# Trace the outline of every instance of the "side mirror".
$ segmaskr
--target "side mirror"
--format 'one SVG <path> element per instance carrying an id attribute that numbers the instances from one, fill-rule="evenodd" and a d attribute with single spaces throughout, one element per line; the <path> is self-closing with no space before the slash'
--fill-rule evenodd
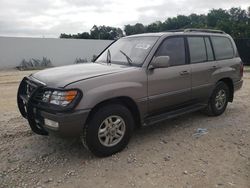
<path id="1" fill-rule="evenodd" d="M 157 56 L 159 57 L 154 57 L 154 58 L 150 64 L 149 67 L 149 69 L 160 68 L 166 68 L 170 66 L 169 61 L 170 61 L 170 57 L 168 56 Z"/>

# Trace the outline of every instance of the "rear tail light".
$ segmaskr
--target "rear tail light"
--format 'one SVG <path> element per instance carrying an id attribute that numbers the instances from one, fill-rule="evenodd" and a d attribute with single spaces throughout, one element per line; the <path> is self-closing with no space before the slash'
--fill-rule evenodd
<path id="1" fill-rule="evenodd" d="M 240 73 L 241 77 L 243 77 L 244 67 L 242 62 L 241 61 L 240 69 Z"/>

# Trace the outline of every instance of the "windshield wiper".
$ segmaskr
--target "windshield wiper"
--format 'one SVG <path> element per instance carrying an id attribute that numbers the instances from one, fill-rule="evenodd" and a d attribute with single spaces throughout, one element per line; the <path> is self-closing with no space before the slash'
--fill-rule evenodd
<path id="1" fill-rule="evenodd" d="M 111 54 L 109 48 L 107 51 L 107 56 L 106 60 L 107 64 L 111 64 Z"/>
<path id="2" fill-rule="evenodd" d="M 132 65 L 132 61 L 130 57 L 124 52 L 121 50 L 120 51 L 126 58 L 129 65 Z"/>

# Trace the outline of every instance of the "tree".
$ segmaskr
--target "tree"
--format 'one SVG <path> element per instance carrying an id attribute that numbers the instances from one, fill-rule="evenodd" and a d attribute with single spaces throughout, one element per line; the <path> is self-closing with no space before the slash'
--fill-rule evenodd
<path id="1" fill-rule="evenodd" d="M 190 18 L 187 16 L 182 15 L 178 15 L 177 18 L 177 22 L 178 28 L 186 28 L 190 26 L 191 22 Z"/>
<path id="2" fill-rule="evenodd" d="M 136 23 L 134 27 L 134 34 L 144 33 L 146 31 L 144 25 L 140 23 Z"/>
<path id="3" fill-rule="evenodd" d="M 102 26 L 96 27 L 98 26 L 94 25 L 91 30 L 90 34 L 92 39 L 104 39 L 113 40 L 119 38 L 123 36 L 123 33 L 121 29 L 119 28 L 112 27 L 108 26 Z"/>
<path id="4" fill-rule="evenodd" d="M 234 7 L 230 9 L 229 12 L 230 16 L 230 20 L 236 22 L 247 22 L 248 19 L 246 10 L 242 10 L 241 8 L 234 8 Z"/>
<path id="5" fill-rule="evenodd" d="M 146 32 L 159 32 L 160 30 L 159 24 L 162 22 L 158 23 L 160 22 L 156 23 L 158 22 L 153 22 L 155 23 L 150 24 L 147 26 L 146 27 Z"/>
<path id="6" fill-rule="evenodd" d="M 92 39 L 100 39 L 100 33 L 99 29 L 95 24 L 90 31 L 90 35 Z"/>
<path id="7" fill-rule="evenodd" d="M 60 38 L 67 38 L 65 39 L 69 38 L 72 38 L 71 34 L 67 35 L 69 34 L 62 33 L 61 35 L 60 33 Z"/>
<path id="8" fill-rule="evenodd" d="M 211 28 L 216 28 L 218 21 L 222 22 L 223 21 L 228 21 L 230 17 L 230 15 L 226 10 L 220 9 L 214 9 L 210 11 L 207 15 L 207 26 Z"/>
<path id="9" fill-rule="evenodd" d="M 84 32 L 82 33 L 78 33 L 78 38 L 83 39 L 90 39 L 91 37 L 89 33 L 88 32 Z"/>
<path id="10" fill-rule="evenodd" d="M 137 23 L 133 26 L 129 25 L 125 25 L 125 26 L 124 30 L 126 35 L 138 34 L 146 32 L 146 29 L 144 25 L 140 23 Z"/>
<path id="11" fill-rule="evenodd" d="M 229 34 L 234 38 L 243 38 L 250 37 L 250 7 L 246 10 L 242 9 L 238 7 L 234 7 L 228 10 L 220 9 L 213 9 L 209 11 L 207 15 L 201 14 L 191 14 L 187 16 L 183 15 L 177 15 L 176 17 L 168 18 L 165 21 L 161 22 L 160 21 L 154 22 L 148 25 L 144 25 L 141 23 L 137 23 L 133 25 L 128 24 L 124 26 L 124 31 L 126 35 L 138 34 L 148 32 L 155 32 L 171 30 L 189 28 L 202 28 L 219 29 L 224 31 Z M 86 32 L 71 35 L 71 34 L 62 33 L 59 38 L 73 38 L 96 39 L 106 39 L 113 40 L 123 36 L 123 31 L 119 28 L 112 27 L 108 26 L 98 26 L 94 25 L 90 31 L 90 33 Z"/>
<path id="12" fill-rule="evenodd" d="M 104 39 L 113 40 L 119 38 L 123 36 L 123 31 L 119 28 L 112 27 L 108 26 L 98 26 L 94 25 L 90 31 L 90 33 L 86 32 L 76 34 L 70 35 L 72 34 L 68 34 L 62 33 L 60 36 L 60 38 L 66 38 L 83 39 Z"/>
<path id="13" fill-rule="evenodd" d="M 133 26 L 129 24 L 127 25 L 125 25 L 124 28 L 125 34 L 128 36 L 134 34 L 134 26 Z"/>
<path id="14" fill-rule="evenodd" d="M 206 15 L 200 14 L 202 15 L 192 14 L 188 16 L 190 21 L 189 27 L 192 28 L 205 28 L 207 27 L 206 20 Z"/>

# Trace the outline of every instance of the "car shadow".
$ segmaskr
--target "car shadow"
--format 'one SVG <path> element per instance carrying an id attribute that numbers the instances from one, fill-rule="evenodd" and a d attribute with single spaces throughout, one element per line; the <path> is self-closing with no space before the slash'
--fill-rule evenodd
<path id="1" fill-rule="evenodd" d="M 39 148 L 33 149 L 34 152 L 39 151 L 41 156 L 56 156 L 59 158 L 66 158 L 71 161 L 84 160 L 94 160 L 99 158 L 94 156 L 91 152 L 84 148 L 79 138 L 77 139 L 62 138 L 54 136 L 50 136 L 46 137 L 42 136 L 36 136 L 36 141 L 31 142 L 31 146 L 35 144 L 40 146 Z M 124 150 L 128 151 L 136 147 L 136 143 L 143 142 L 149 142 L 154 141 L 151 139 L 155 139 L 155 134 L 161 138 L 171 136 L 171 133 L 175 133 L 181 131 L 186 128 L 191 127 L 195 128 L 196 124 L 191 123 L 199 119 L 205 118 L 205 116 L 199 112 L 193 112 L 195 113 L 188 114 L 172 119 L 167 120 L 157 124 L 140 128 L 135 130 L 132 138 L 127 149 Z"/>

